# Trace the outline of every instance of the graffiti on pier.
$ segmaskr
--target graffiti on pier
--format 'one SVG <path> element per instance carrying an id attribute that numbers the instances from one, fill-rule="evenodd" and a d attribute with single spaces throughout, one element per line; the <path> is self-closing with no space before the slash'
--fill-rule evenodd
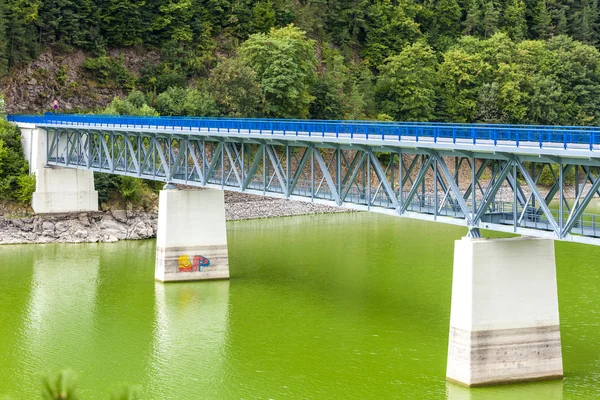
<path id="1" fill-rule="evenodd" d="M 185 254 L 177 258 L 179 268 L 178 272 L 196 272 L 200 271 L 204 268 L 208 268 L 211 263 L 209 259 L 203 256 L 198 256 L 200 255 L 193 256 L 191 261 L 189 256 Z"/>

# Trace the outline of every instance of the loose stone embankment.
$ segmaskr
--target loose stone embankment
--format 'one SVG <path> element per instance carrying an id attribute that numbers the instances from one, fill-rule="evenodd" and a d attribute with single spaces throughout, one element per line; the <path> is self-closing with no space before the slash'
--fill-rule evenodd
<path id="1" fill-rule="evenodd" d="M 59 242 L 63 243 L 106 242 L 114 242 L 127 239 L 145 239 L 155 237 L 157 225 L 157 208 L 149 212 L 137 210 L 113 210 L 102 212 L 38 215 L 22 217 L 8 215 L 0 216 L 0 244 L 41 243 Z M 344 208 L 331 207 L 317 204 L 279 199 L 232 192 L 226 192 L 225 198 L 226 216 L 227 220 L 241 220 L 315 214 L 345 212 L 352 211 Z"/>

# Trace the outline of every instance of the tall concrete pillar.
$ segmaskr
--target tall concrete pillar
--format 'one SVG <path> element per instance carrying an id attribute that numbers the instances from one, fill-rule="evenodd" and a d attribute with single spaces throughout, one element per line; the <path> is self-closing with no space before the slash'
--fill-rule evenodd
<path id="1" fill-rule="evenodd" d="M 554 247 L 553 239 L 523 238 L 506 239 L 476 239 L 464 238 L 455 242 L 454 264 L 447 373 L 447 379 L 470 387 L 524 381 L 561 378 L 563 374 Z"/>
<path id="2" fill-rule="evenodd" d="M 159 200 L 159 210 L 157 232 L 155 279 L 162 282 L 218 279 L 229 279 L 229 274 L 224 199 L 224 192 L 217 190 L 186 190 L 168 189 L 160 191 Z"/>

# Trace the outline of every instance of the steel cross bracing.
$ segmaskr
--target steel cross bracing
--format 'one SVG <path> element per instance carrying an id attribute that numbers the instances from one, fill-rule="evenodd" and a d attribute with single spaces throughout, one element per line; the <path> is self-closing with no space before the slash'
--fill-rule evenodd
<path id="1" fill-rule="evenodd" d="M 471 236 L 478 236 L 480 228 L 596 244 L 600 244 L 600 224 L 596 215 L 583 212 L 600 193 L 600 162 L 592 158 L 580 158 L 408 147 L 385 145 L 343 144 L 325 141 L 313 142 L 268 136 L 263 138 L 226 136 L 203 134 L 140 132 L 82 128 L 47 127 L 47 159 L 49 165 L 89 169 L 96 171 L 175 183 L 301 200 L 467 226 Z M 567 191 L 576 199 L 567 201 Z M 573 174 L 579 176 L 575 184 Z"/>

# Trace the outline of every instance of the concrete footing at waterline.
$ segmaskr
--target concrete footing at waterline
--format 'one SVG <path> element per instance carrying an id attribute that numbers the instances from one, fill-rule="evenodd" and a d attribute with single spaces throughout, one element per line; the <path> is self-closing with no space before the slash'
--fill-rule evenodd
<path id="1" fill-rule="evenodd" d="M 32 207 L 36 214 L 40 214 L 78 212 L 89 212 L 98 211 L 98 193 L 94 187 L 94 179 L 92 171 L 66 168 L 54 168 L 40 168 L 35 171 L 36 179 L 36 189 L 32 197 Z"/>
<path id="2" fill-rule="evenodd" d="M 217 190 L 186 190 L 168 189 L 160 191 L 157 233 L 155 279 L 162 282 L 225 279 L 229 279 L 229 267 L 225 215 L 224 192 Z"/>
<path id="3" fill-rule="evenodd" d="M 561 378 L 563 373 L 554 246 L 553 240 L 521 237 L 508 239 L 476 239 L 464 238 L 455 242 L 454 264 L 447 372 L 447 380 L 470 387 Z"/>

